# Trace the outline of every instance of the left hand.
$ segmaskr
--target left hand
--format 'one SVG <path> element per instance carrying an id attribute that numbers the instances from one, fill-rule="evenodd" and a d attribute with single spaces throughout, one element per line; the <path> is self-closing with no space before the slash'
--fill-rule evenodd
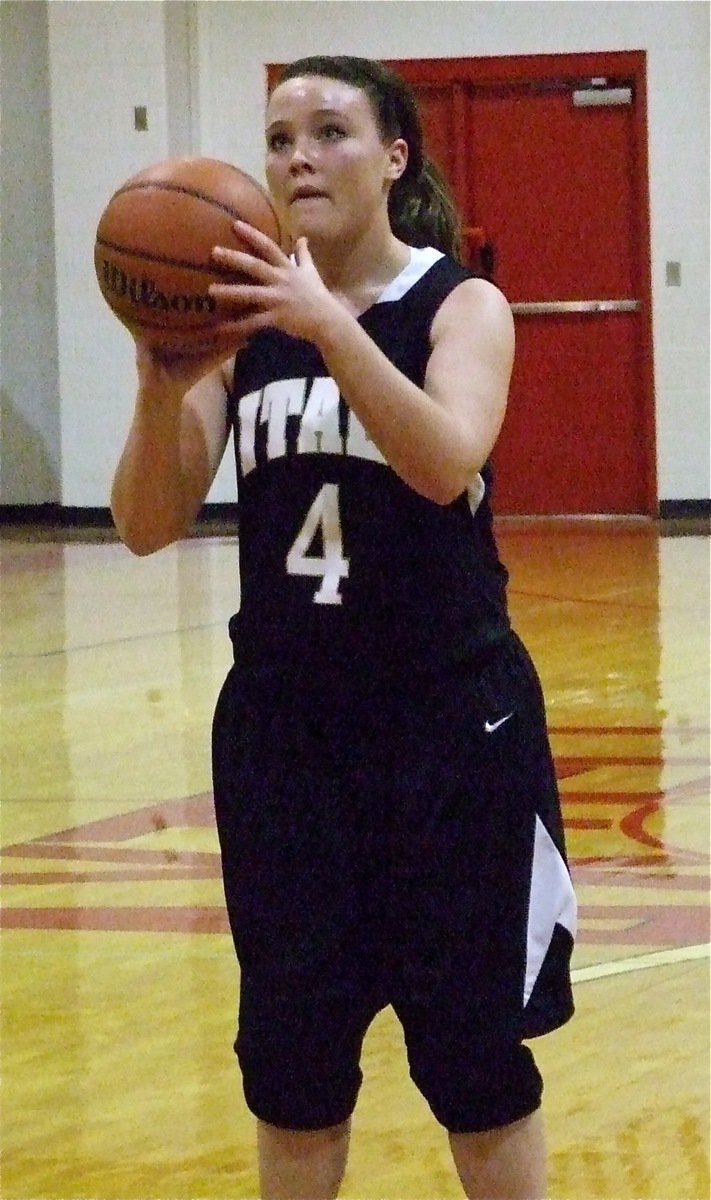
<path id="1" fill-rule="evenodd" d="M 265 327 L 275 327 L 295 337 L 313 340 L 320 326 L 327 320 L 335 300 L 323 283 L 310 254 L 306 239 L 301 237 L 296 243 L 293 260 L 269 237 L 247 224 L 237 221 L 234 227 L 240 238 L 253 247 L 253 254 L 224 247 L 215 247 L 212 258 L 228 276 L 247 277 L 248 282 L 228 282 L 211 285 L 209 291 L 232 326 L 248 337 Z"/>

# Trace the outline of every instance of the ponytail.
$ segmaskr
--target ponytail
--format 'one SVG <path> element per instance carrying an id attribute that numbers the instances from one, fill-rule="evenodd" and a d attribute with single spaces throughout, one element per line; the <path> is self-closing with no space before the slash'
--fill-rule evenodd
<path id="1" fill-rule="evenodd" d="M 461 225 L 459 215 L 445 177 L 433 160 L 425 158 L 420 171 L 415 178 L 408 178 L 407 172 L 392 186 L 388 203 L 391 227 L 395 236 L 412 246 L 433 246 L 457 261 L 461 261 Z"/>
<path id="2" fill-rule="evenodd" d="M 377 61 L 350 56 L 327 56 L 318 55 L 297 60 L 287 65 L 281 73 L 279 82 L 300 76 L 319 76 L 338 80 L 364 91 L 369 98 L 382 139 L 386 142 L 402 137 L 408 145 L 408 161 L 403 175 L 392 185 L 388 201 L 390 222 L 394 235 L 412 246 L 431 245 L 458 261 L 461 257 L 460 218 L 448 184 L 439 167 L 424 154 L 421 120 L 414 92 L 408 83 L 392 69 Z"/>

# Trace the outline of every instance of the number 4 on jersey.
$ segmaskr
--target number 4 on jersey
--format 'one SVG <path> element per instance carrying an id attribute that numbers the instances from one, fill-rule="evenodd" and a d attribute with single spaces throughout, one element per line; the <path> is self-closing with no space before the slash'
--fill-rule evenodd
<path id="1" fill-rule="evenodd" d="M 308 512 L 301 528 L 286 558 L 286 569 L 289 574 L 320 577 L 322 581 L 313 598 L 314 603 L 325 604 L 342 604 L 342 597 L 339 591 L 340 581 L 349 575 L 349 560 L 344 558 L 339 503 L 339 485 L 329 483 L 322 486 Z M 308 553 L 320 529 L 323 548 L 322 555 Z"/>

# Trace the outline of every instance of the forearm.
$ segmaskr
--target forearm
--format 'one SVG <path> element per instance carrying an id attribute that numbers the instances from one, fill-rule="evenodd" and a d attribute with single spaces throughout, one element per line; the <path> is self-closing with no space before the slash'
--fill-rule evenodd
<path id="1" fill-rule="evenodd" d="M 122 540 L 136 554 L 148 554 L 184 537 L 192 515 L 186 513 L 185 484 L 181 462 L 181 402 L 179 397 L 157 398 L 139 391 L 132 424 L 114 476 L 111 498 L 111 509 L 116 527 Z"/>
<path id="2" fill-rule="evenodd" d="M 341 393 L 389 464 L 403 480 L 421 494 L 438 503 L 448 503 L 463 491 L 482 463 L 473 461 L 470 445 L 456 416 L 434 400 L 402 374 L 342 305 L 334 305 L 333 318 L 324 323 L 315 339 L 329 372 L 338 384 Z"/>

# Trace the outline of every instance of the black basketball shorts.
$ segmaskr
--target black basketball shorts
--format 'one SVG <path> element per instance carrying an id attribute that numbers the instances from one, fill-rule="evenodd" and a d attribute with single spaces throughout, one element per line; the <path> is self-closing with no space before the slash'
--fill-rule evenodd
<path id="1" fill-rule="evenodd" d="M 520 640 L 514 635 L 490 650 L 476 669 L 460 663 L 443 677 L 413 676 L 406 684 L 353 680 L 314 670 L 232 668 L 218 700 L 213 729 L 214 793 L 228 914 L 240 969 L 240 1010 L 236 1044 L 247 1104 L 256 1116 L 278 1127 L 306 1130 L 339 1124 L 352 1113 L 362 1079 L 360 1060 L 363 1037 L 377 1012 L 391 1004 L 402 1024 L 412 1078 L 442 1125 L 452 1132 L 482 1131 L 506 1125 L 533 1112 L 540 1103 L 542 1082 L 526 1040 L 566 1023 L 573 1012 L 569 968 L 575 925 L 575 902 L 566 862 L 560 809 L 538 677 Z"/>

